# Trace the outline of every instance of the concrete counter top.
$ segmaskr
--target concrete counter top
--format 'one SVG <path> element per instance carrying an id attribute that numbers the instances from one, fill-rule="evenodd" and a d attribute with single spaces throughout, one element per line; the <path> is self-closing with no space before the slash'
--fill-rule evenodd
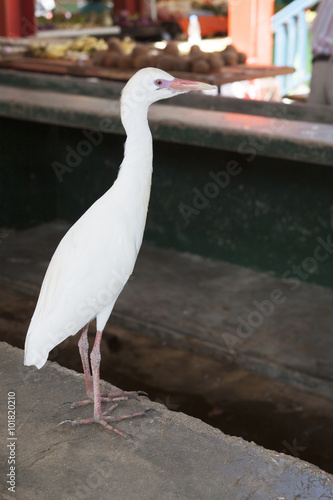
<path id="1" fill-rule="evenodd" d="M 171 412 L 161 405 L 142 397 L 139 402 L 125 404 L 116 410 L 129 411 L 150 408 L 155 410 L 147 416 L 118 424 L 133 435 L 133 439 L 123 439 L 97 425 L 74 427 L 69 424 L 57 426 L 59 422 L 74 415 L 89 415 L 93 408 L 70 410 L 68 406 L 58 408 L 62 403 L 84 395 L 84 376 L 49 361 L 40 371 L 34 368 L 23 366 L 23 352 L 2 342 L 0 346 L 0 361 L 3 392 L 3 403 L 0 410 L 1 421 L 7 426 L 7 401 L 9 393 L 15 408 L 15 437 L 3 433 L 3 458 L 10 454 L 15 461 L 11 471 L 16 497 L 28 500 L 66 500 L 99 498 L 117 500 L 243 500 L 247 499 L 260 500 L 290 500 L 298 497 L 304 500 L 333 499 L 333 478 L 316 467 L 292 457 L 267 450 L 239 438 L 227 436 L 212 427 L 184 414 Z M 4 500 L 13 498 L 13 492 L 8 490 L 6 479 L 10 465 L 2 459 L 0 495 Z M 115 390 L 110 385 L 103 382 L 104 389 Z"/>
<path id="2" fill-rule="evenodd" d="M 182 107 L 180 106 L 155 104 L 150 108 L 149 116 L 153 137 L 165 141 L 200 146 L 246 154 L 249 158 L 264 151 L 265 156 L 326 165 L 333 165 L 333 125 L 284 119 L 271 117 L 240 114 Z M 52 91 L 18 88 L 2 85 L 0 96 L 0 116 L 17 119 L 80 128 L 87 128 L 109 133 L 124 134 L 119 115 L 119 103 L 118 99 L 66 94 Z"/>

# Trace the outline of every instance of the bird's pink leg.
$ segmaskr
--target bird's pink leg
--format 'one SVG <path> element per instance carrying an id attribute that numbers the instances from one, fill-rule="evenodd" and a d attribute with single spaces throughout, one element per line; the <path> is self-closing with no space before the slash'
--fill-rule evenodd
<path id="1" fill-rule="evenodd" d="M 102 413 L 101 405 L 100 382 L 100 362 L 101 358 L 100 349 L 100 345 L 102 337 L 103 332 L 97 331 L 94 346 L 90 356 L 93 376 L 94 396 L 94 420 L 110 430 L 111 430 L 125 437 L 129 437 L 126 433 L 109 424 L 108 421 L 113 421 L 115 422 L 136 417 L 141 416 L 147 413 L 147 410 L 142 411 L 130 414 L 119 416 L 106 416 L 106 414 L 116 408 L 117 404 L 115 404 L 110 408 L 106 412 Z"/>
<path id="2" fill-rule="evenodd" d="M 94 409 L 94 417 L 95 421 L 99 421 L 102 417 L 101 401 L 100 386 L 100 363 L 101 359 L 100 346 L 103 332 L 97 330 L 94 345 L 92 350 L 90 356 L 93 378 L 93 387 Z"/>
<path id="3" fill-rule="evenodd" d="M 92 377 L 90 369 L 88 353 L 89 347 L 88 338 L 88 334 L 89 322 L 83 329 L 78 345 L 84 372 L 86 385 L 87 396 L 89 399 L 93 399 L 93 388 Z"/>
<path id="4" fill-rule="evenodd" d="M 86 389 L 88 399 L 73 402 L 65 403 L 63 404 L 70 404 L 71 408 L 75 408 L 87 405 L 93 403 L 94 399 L 94 394 L 93 387 L 92 376 L 90 368 L 88 352 L 89 350 L 88 334 L 89 322 L 83 329 L 78 345 L 85 377 Z M 113 393 L 101 393 L 101 402 L 112 402 L 114 403 L 129 400 L 127 399 L 135 398 L 139 395 L 148 395 L 143 391 L 120 391 Z"/>
<path id="5" fill-rule="evenodd" d="M 120 416 L 108 416 L 106 414 L 112 411 L 117 407 L 118 403 L 113 404 L 107 411 L 102 412 L 101 401 L 109 398 L 102 398 L 100 391 L 100 360 L 101 362 L 100 346 L 103 332 L 97 331 L 93 348 L 90 355 L 91 366 L 92 370 L 93 384 L 94 414 L 93 418 L 77 420 L 66 420 L 61 423 L 70 422 L 73 424 L 89 424 L 94 422 L 98 423 L 124 437 L 129 437 L 126 433 L 109 424 L 108 421 L 112 421 L 115 422 L 144 415 L 151 410 L 146 410 Z M 124 397 L 114 398 L 113 401 L 128 399 L 128 395 Z"/>
<path id="6" fill-rule="evenodd" d="M 90 369 L 88 352 L 89 350 L 88 334 L 89 322 L 83 329 L 78 345 L 84 373 L 85 377 L 86 389 L 88 399 L 80 401 L 72 402 L 70 404 L 73 409 L 80 406 L 84 406 L 93 402 L 93 385 L 91 371 Z"/>

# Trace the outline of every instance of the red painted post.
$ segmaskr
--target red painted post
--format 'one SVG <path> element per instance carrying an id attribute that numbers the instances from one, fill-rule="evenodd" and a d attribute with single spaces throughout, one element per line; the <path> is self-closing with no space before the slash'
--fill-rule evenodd
<path id="1" fill-rule="evenodd" d="M 141 6 L 143 2 L 139 0 L 115 0 L 114 3 L 114 7 L 113 11 L 116 15 L 117 14 L 122 11 L 127 11 L 132 15 L 141 12 Z"/>
<path id="2" fill-rule="evenodd" d="M 254 62 L 267 65 L 272 64 L 273 36 L 271 25 L 271 19 L 273 14 L 274 4 L 274 0 L 230 0 L 228 4 L 228 34 L 231 38 L 233 43 L 239 51 L 244 52 L 248 55 L 249 62 Z"/>
<path id="3" fill-rule="evenodd" d="M 35 0 L 21 0 L 21 36 L 25 37 L 26 36 L 34 35 L 37 31 L 37 25 L 35 15 Z"/>
<path id="4" fill-rule="evenodd" d="M 21 4 L 20 0 L 0 0 L 0 36 L 11 37 L 21 37 Z"/>
<path id="5" fill-rule="evenodd" d="M 16 37 L 22 37 L 31 35 L 35 33 L 37 29 L 34 13 L 35 6 L 34 4 L 34 0 L 0 0 L 0 36 L 15 38 Z"/>

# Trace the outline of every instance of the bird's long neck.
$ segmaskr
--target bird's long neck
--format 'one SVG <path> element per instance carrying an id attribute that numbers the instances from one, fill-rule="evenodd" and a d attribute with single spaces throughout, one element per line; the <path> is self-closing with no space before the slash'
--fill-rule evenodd
<path id="1" fill-rule="evenodd" d="M 121 110 L 122 121 L 127 135 L 125 146 L 124 157 L 119 174 L 119 180 L 126 176 L 126 182 L 129 188 L 132 186 L 137 193 L 143 189 L 150 189 L 152 170 L 152 138 L 148 123 L 147 115 L 148 111 L 148 106 L 142 105 L 133 106 L 129 109 L 122 105 Z"/>
<path id="2" fill-rule="evenodd" d="M 126 220 L 127 236 L 129 239 L 129 246 L 134 243 L 134 252 L 138 253 L 141 245 L 145 226 L 151 187 L 152 171 L 152 138 L 147 119 L 148 105 L 144 106 L 137 105 L 128 110 L 121 108 L 121 114 L 122 120 L 127 136 L 125 147 L 124 158 L 119 171 L 118 176 L 113 186 L 105 196 L 111 200 L 118 200 L 121 206 L 122 217 Z"/>

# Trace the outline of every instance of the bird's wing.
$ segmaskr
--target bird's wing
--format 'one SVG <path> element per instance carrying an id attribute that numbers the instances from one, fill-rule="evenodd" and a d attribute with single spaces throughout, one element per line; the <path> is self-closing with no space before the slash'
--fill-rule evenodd
<path id="1" fill-rule="evenodd" d="M 28 330 L 25 348 L 26 353 L 25 364 L 33 364 L 43 366 L 50 351 L 70 335 L 74 335 L 86 324 L 101 313 L 109 315 L 118 296 L 129 277 L 134 266 L 138 250 L 131 235 L 127 236 L 131 231 L 124 231 L 128 224 L 125 214 L 118 211 L 116 219 L 110 214 L 107 222 L 111 227 L 105 230 L 105 217 L 99 217 L 101 210 L 92 207 L 66 234 L 58 246 L 51 260 L 44 278 L 36 308 Z"/>

